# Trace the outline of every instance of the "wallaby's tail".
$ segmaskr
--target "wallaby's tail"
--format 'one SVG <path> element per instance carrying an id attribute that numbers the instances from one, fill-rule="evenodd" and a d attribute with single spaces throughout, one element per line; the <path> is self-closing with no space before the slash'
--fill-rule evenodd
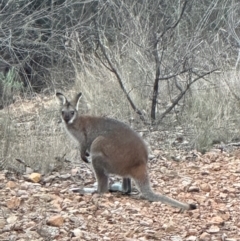
<path id="1" fill-rule="evenodd" d="M 185 210 L 192 210 L 197 208 L 198 207 L 194 204 L 189 204 L 181 202 L 163 195 L 154 193 L 151 188 L 147 174 L 146 173 L 144 180 L 136 180 L 135 178 L 135 181 L 141 192 L 143 198 L 148 200 L 154 202 L 160 201 L 161 202 L 172 206 L 178 208 Z"/>

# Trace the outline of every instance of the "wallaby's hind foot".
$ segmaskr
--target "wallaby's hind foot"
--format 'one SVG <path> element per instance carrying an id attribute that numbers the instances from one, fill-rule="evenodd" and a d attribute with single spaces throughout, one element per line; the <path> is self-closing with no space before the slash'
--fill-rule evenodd
<path id="1" fill-rule="evenodd" d="M 95 188 L 72 188 L 69 190 L 75 193 L 84 194 L 92 194 L 97 193 L 97 189 Z"/>

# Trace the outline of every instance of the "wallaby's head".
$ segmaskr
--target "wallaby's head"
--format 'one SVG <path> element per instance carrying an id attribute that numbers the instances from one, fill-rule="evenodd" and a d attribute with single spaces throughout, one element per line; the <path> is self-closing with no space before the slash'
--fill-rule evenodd
<path id="1" fill-rule="evenodd" d="M 72 101 L 68 101 L 66 97 L 61 93 L 57 92 L 56 95 L 60 101 L 61 105 L 61 116 L 63 121 L 67 124 L 71 124 L 75 120 L 78 115 L 78 109 L 80 98 L 81 100 L 82 93 L 77 94 L 73 100 Z"/>

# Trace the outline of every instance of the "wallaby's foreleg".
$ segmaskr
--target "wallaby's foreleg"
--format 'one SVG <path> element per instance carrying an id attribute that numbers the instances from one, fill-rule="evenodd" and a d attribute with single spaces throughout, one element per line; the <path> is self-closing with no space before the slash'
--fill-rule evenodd
<path id="1" fill-rule="evenodd" d="M 129 178 L 123 178 L 122 183 L 113 183 L 110 187 L 109 191 L 114 192 L 121 192 L 125 194 L 127 194 L 131 193 L 131 179 Z"/>
<path id="2" fill-rule="evenodd" d="M 80 149 L 80 155 L 82 160 L 87 163 L 90 163 L 89 159 L 88 161 L 89 154 L 87 150 L 87 146 L 83 144 L 81 144 Z"/>

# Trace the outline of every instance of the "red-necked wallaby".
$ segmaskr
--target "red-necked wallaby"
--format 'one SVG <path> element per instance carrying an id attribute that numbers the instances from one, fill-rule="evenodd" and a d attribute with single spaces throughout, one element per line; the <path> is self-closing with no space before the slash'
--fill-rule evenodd
<path id="1" fill-rule="evenodd" d="M 149 180 L 147 167 L 148 155 L 147 147 L 141 137 L 127 125 L 119 121 L 110 118 L 79 115 L 78 110 L 79 102 L 82 95 L 81 93 L 77 94 L 75 98 L 71 101 L 68 101 L 64 95 L 60 93 L 55 93 L 61 102 L 61 115 L 66 131 L 79 143 L 82 161 L 88 162 L 88 158 L 86 157 L 86 153 L 89 152 L 92 162 L 93 167 L 98 184 L 97 190 L 100 194 L 109 191 L 108 182 L 108 174 L 114 174 L 119 175 L 124 178 L 120 189 L 117 185 L 113 185 L 110 189 L 123 191 L 127 193 L 131 192 L 131 177 L 135 182 L 135 183 L 141 192 L 143 197 L 144 198 L 150 201 L 160 201 L 175 207 L 187 210 L 196 209 L 196 204 L 191 204 L 183 203 L 160 194 L 155 194 L 151 189 Z"/>

